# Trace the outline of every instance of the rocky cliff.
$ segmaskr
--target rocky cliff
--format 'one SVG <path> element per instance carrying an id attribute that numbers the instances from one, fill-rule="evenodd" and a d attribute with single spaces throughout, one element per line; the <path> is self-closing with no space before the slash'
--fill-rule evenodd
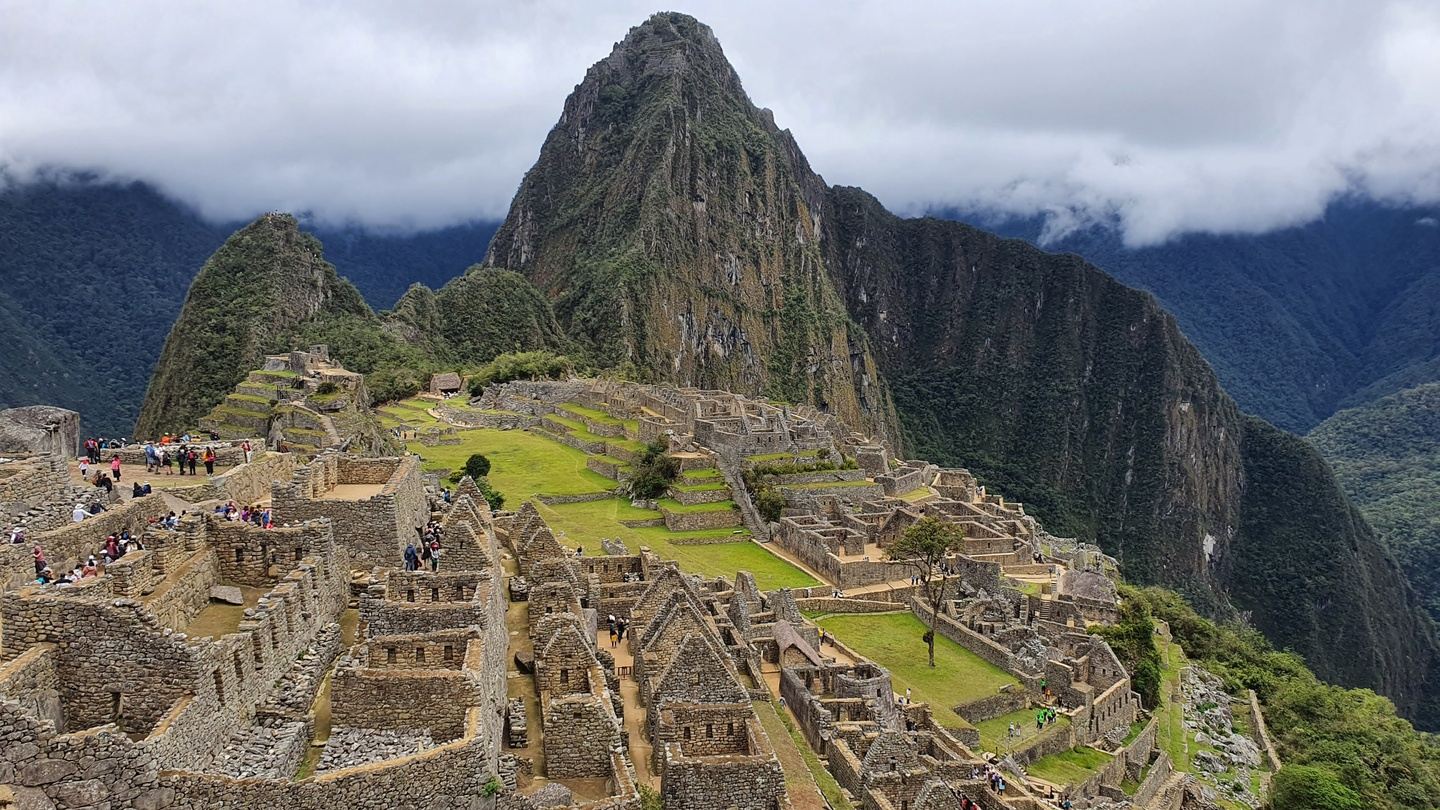
<path id="1" fill-rule="evenodd" d="M 682 14 L 659 14 L 634 30 L 590 71 L 565 102 L 563 114 L 544 142 L 538 162 L 525 176 L 506 219 L 491 244 L 486 264 L 522 272 L 554 299 L 557 317 L 594 365 L 626 367 L 645 377 L 814 403 L 880 435 L 895 436 L 894 412 L 863 332 L 851 322 L 825 271 L 822 244 L 827 189 L 787 134 L 749 100 L 709 28 Z"/>
<path id="2" fill-rule="evenodd" d="M 242 380 L 249 369 L 260 366 L 263 355 L 302 324 L 320 315 L 369 316 L 371 311 L 354 287 L 337 275 L 335 268 L 323 259 L 320 241 L 300 230 L 296 219 L 286 214 L 266 214 L 231 236 L 205 263 L 191 285 L 177 321 L 171 329 L 153 375 L 135 429 L 138 436 L 152 437 L 168 430 L 187 430 Z"/>

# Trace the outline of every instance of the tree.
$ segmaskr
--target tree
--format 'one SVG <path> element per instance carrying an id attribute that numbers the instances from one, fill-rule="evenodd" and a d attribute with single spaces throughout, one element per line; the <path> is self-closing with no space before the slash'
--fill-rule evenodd
<path id="1" fill-rule="evenodd" d="M 932 610 L 929 627 L 924 637 L 928 647 L 929 665 L 935 668 L 935 628 L 944 603 L 948 583 L 943 574 L 936 577 L 936 573 L 948 554 L 959 549 L 964 538 L 964 531 L 959 525 L 927 516 L 907 528 L 901 538 L 887 549 L 888 558 L 912 568 L 920 578 L 926 599 Z"/>
<path id="2" fill-rule="evenodd" d="M 625 485 L 625 490 L 630 497 L 650 499 L 662 496 L 680 473 L 679 461 L 665 453 L 666 447 L 663 443 L 656 442 L 647 446 L 640 458 L 633 466 L 631 474 Z"/>
<path id="3" fill-rule="evenodd" d="M 1309 810 L 1313 808 L 1325 808 L 1329 810 L 1361 810 L 1368 806 L 1359 794 L 1345 786 L 1329 768 L 1315 766 L 1287 764 L 1275 775 L 1270 805 L 1276 810 Z"/>
<path id="4" fill-rule="evenodd" d="M 487 457 L 480 453 L 475 453 L 468 458 L 464 466 L 465 473 L 478 480 L 488 475 L 491 465 Z"/>
<path id="5" fill-rule="evenodd" d="M 502 508 L 505 500 L 503 494 L 496 490 L 485 477 L 479 477 L 474 480 L 480 493 L 487 503 L 491 511 L 497 511 Z"/>

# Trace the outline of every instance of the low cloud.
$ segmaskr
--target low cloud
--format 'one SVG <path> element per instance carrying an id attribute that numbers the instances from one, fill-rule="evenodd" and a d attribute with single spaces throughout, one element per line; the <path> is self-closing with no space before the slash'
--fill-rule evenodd
<path id="1" fill-rule="evenodd" d="M 1359 194 L 1404 204 L 1440 201 L 1440 5 L 1424 2 L 1259 0 L 1180 4 L 1093 0 L 1085 3 L 681 3 L 716 32 L 756 103 L 771 108 L 829 182 L 864 186 L 901 214 L 946 207 L 996 213 L 1048 214 L 1051 233 L 1098 222 L 1116 224 L 1132 244 L 1153 243 L 1186 231 L 1257 232 L 1313 219 L 1338 195 Z M 113 4 L 0 2 L 0 163 L 11 178 L 58 166 L 150 181 L 216 219 L 238 219 L 269 208 L 308 212 L 319 220 L 419 229 L 502 215 L 569 91 L 627 30 L 655 9 L 635 4 L 433 2 L 414 6 L 380 2 L 200 4 L 141 0 Z"/>

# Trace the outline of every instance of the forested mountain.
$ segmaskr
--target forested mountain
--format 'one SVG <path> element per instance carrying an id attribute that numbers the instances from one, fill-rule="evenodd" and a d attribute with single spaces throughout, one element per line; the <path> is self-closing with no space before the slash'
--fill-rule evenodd
<path id="1" fill-rule="evenodd" d="M 113 436 L 131 433 L 150 374 L 190 283 L 205 260 L 241 223 L 212 224 L 146 185 L 103 183 L 81 177 L 11 186 L 0 192 L 0 339 L 7 350 L 0 352 L 0 407 L 38 403 L 55 404 L 81 411 L 84 430 Z M 412 281 L 438 286 L 481 257 L 495 226 L 481 223 L 413 235 L 372 234 L 358 229 L 315 230 L 326 242 L 330 258 L 375 308 L 390 307 Z"/>
<path id="2" fill-rule="evenodd" d="M 1344 410 L 1324 421 L 1309 436 L 1331 465 L 1343 486 L 1370 522 L 1393 549 L 1433 618 L 1440 620 L 1440 382 L 1404 390 L 1355 408 Z"/>
<path id="3" fill-rule="evenodd" d="M 1116 231 L 1096 226 L 1044 245 L 1048 250 L 1076 253 L 1126 283 L 1153 292 L 1200 349 L 1241 407 L 1289 430 L 1304 433 L 1336 411 L 1408 387 L 1440 379 L 1440 208 L 1391 208 L 1373 202 L 1350 200 L 1331 205 L 1324 217 L 1308 224 L 1257 235 L 1188 234 L 1154 247 L 1126 249 Z M 977 222 L 1005 234 L 1037 242 L 1045 224 L 1040 219 L 1004 220 L 947 210 L 945 217 Z"/>

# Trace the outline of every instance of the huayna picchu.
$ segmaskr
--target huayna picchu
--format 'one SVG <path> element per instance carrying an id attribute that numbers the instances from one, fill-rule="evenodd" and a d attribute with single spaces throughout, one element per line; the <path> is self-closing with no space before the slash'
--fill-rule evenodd
<path id="1" fill-rule="evenodd" d="M 1440 743 L 1416 729 L 1440 726 L 1440 642 L 1400 568 L 1309 444 L 1241 411 L 1157 300 L 1083 262 L 952 221 L 898 218 L 860 188 L 827 185 L 770 113 L 752 104 L 711 29 L 683 13 L 659 13 L 635 28 L 574 87 L 484 257 L 438 290 L 414 284 L 388 312 L 374 312 L 289 214 L 268 213 L 235 234 L 200 269 L 155 370 L 133 441 L 82 441 L 75 414 L 57 409 L 0 410 L 0 519 L 15 527 L 0 564 L 0 808 L 441 808 L 631 810 L 1175 810 L 1440 807 Z"/>

